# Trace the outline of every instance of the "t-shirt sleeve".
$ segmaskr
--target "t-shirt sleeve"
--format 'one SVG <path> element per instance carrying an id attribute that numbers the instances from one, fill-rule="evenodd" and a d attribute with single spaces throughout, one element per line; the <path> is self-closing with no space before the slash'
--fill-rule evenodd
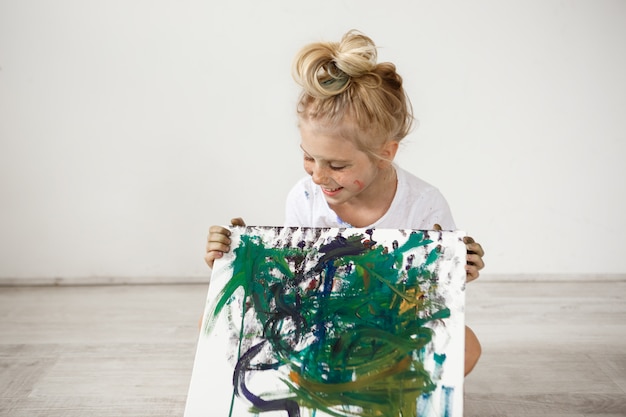
<path id="1" fill-rule="evenodd" d="M 449 206 L 446 200 L 438 190 L 434 189 L 430 197 L 428 206 L 431 209 L 427 211 L 423 221 L 423 228 L 428 230 L 433 228 L 435 224 L 440 225 L 443 230 L 455 230 L 456 226 Z"/>
<path id="2" fill-rule="evenodd" d="M 455 230 L 456 226 L 448 203 L 439 189 L 401 168 L 397 168 L 399 181 L 396 197 L 398 205 L 394 202 L 384 221 L 384 226 L 395 228 L 406 228 L 426 230 L 432 230 L 437 223 L 443 230 Z"/>

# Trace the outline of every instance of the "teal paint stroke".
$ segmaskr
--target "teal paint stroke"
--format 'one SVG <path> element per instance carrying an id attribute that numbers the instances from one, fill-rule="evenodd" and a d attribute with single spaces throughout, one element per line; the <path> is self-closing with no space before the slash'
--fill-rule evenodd
<path id="1" fill-rule="evenodd" d="M 268 244 L 258 235 L 242 234 L 232 262 L 232 277 L 221 290 L 205 322 L 204 333 L 210 333 L 218 317 L 234 299 L 237 291 L 243 291 L 244 309 L 251 309 L 257 329 L 263 329 L 261 334 L 248 334 L 239 322 L 239 350 L 244 340 L 259 340 L 264 346 L 255 345 L 254 358 L 246 357 L 246 363 L 234 376 L 238 395 L 247 399 L 253 412 L 262 413 L 271 409 L 293 409 L 294 405 L 334 416 L 418 416 L 437 385 L 445 357 L 432 352 L 433 328 L 450 317 L 450 311 L 438 291 L 437 261 L 441 252 L 425 232 L 412 232 L 402 245 L 393 244 L 391 248 L 375 243 L 373 230 L 344 238 L 341 233 L 320 245 L 284 245 Z M 263 372 L 269 369 L 281 369 L 285 395 L 277 400 L 275 392 L 251 393 L 245 387 L 245 379 L 256 372 Z M 426 356 L 436 361 L 435 371 L 429 372 L 423 366 Z M 429 246 L 423 259 L 415 259 L 415 248 Z"/>

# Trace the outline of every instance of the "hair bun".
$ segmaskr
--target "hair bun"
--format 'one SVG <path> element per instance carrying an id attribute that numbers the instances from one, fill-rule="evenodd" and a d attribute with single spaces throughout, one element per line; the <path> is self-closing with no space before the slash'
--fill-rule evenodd
<path id="1" fill-rule="evenodd" d="M 307 93 L 313 96 L 321 98 L 334 96 L 346 90 L 353 80 L 369 73 L 375 69 L 377 64 L 377 51 L 374 42 L 368 37 L 354 30 L 345 34 L 339 43 L 333 42 L 315 43 L 304 47 L 297 56 L 294 66 L 294 77 Z"/>
<path id="2" fill-rule="evenodd" d="M 349 31 L 342 39 L 338 46 L 338 50 L 335 56 L 335 61 L 338 68 L 351 77 L 358 77 L 366 74 L 375 69 L 377 62 L 377 50 L 373 41 L 368 37 L 356 31 Z"/>

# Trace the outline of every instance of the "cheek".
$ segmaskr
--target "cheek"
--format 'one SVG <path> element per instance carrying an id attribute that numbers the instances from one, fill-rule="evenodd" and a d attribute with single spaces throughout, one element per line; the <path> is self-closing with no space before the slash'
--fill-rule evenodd
<path id="1" fill-rule="evenodd" d="M 303 166 L 305 171 L 308 175 L 312 175 L 313 173 L 312 167 L 310 162 L 304 161 Z"/>
<path id="2" fill-rule="evenodd" d="M 363 182 L 359 180 L 356 180 L 352 183 L 359 189 L 357 190 L 362 190 L 364 188 L 364 184 Z"/>

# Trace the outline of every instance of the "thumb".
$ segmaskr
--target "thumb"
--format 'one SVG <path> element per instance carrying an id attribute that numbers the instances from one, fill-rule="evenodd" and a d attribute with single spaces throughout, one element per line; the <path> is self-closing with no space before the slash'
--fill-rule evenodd
<path id="1" fill-rule="evenodd" d="M 239 217 L 231 219 L 231 225 L 236 226 L 245 226 L 245 222 L 244 221 L 241 217 Z"/>
<path id="2" fill-rule="evenodd" d="M 468 244 L 475 243 L 475 241 L 472 237 L 468 236 L 465 236 L 463 239 L 464 243 Z"/>

